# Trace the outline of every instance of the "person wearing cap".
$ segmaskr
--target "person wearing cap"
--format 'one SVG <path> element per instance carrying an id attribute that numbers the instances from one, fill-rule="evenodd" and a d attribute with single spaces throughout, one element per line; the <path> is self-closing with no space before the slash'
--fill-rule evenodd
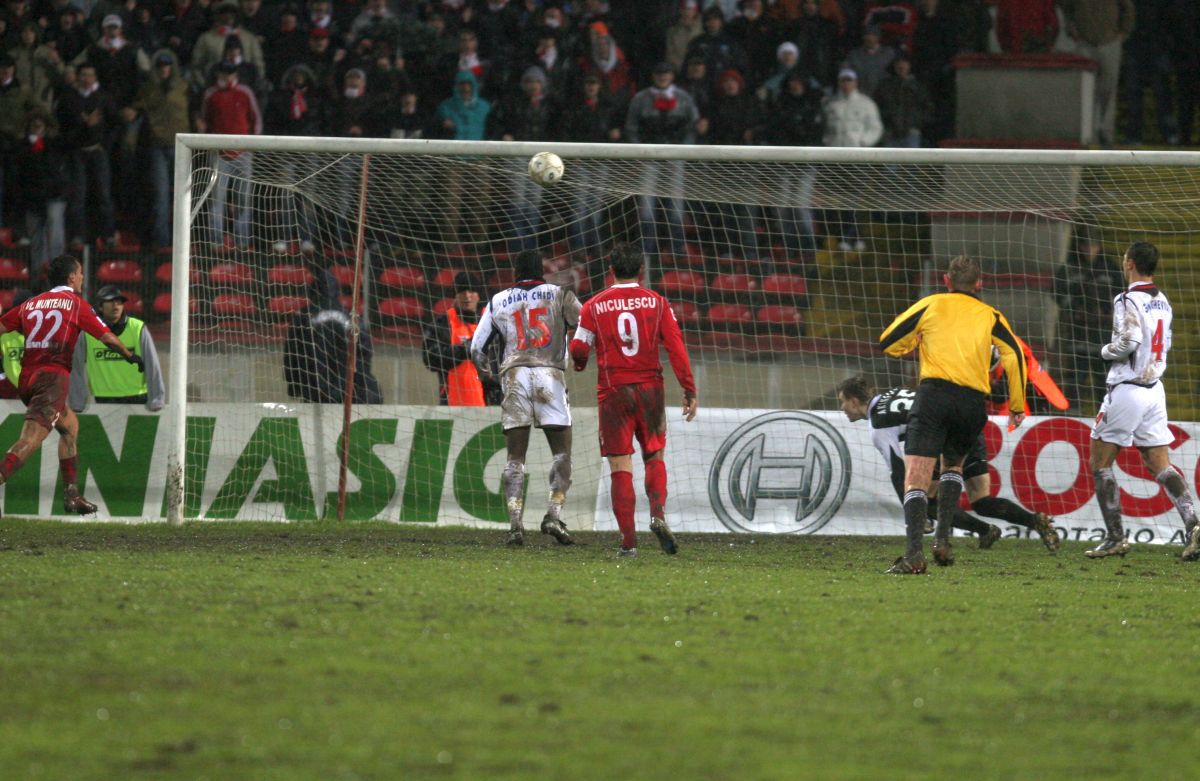
<path id="1" fill-rule="evenodd" d="M 100 83 L 112 96 L 118 108 L 128 106 L 141 84 L 142 74 L 150 69 L 149 58 L 139 47 L 131 43 L 123 34 L 124 24 L 122 17 L 114 12 L 103 17 L 101 24 L 101 36 L 71 62 L 77 67 L 85 62 L 91 63 L 95 68 Z"/>
<path id="2" fill-rule="evenodd" d="M 265 73 L 265 64 L 261 45 L 257 36 L 239 25 L 240 9 L 236 0 L 219 0 L 212 8 L 213 22 L 212 27 L 200 35 L 192 49 L 190 62 L 193 85 L 198 92 L 202 92 L 211 84 L 208 79 L 215 65 L 223 59 L 229 36 L 237 36 L 241 42 L 245 60 L 256 67 L 258 75 Z"/>
<path id="3" fill-rule="evenodd" d="M 494 353 L 489 359 L 492 364 L 491 376 L 482 379 L 470 356 L 470 345 L 478 323 L 481 286 L 477 277 L 469 272 L 461 271 L 454 278 L 454 303 L 425 327 L 423 337 L 423 360 L 426 367 L 438 375 L 439 404 L 451 406 L 482 406 L 500 404 L 502 392 L 497 379 L 499 366 Z"/>
<path id="4" fill-rule="evenodd" d="M 157 51 L 153 58 L 153 69 L 125 113 L 126 122 L 138 116 L 143 117 L 148 130 L 148 155 L 150 182 L 153 195 L 151 241 L 154 248 L 168 247 L 173 243 L 171 231 L 173 210 L 175 135 L 190 132 L 190 86 L 178 71 L 176 54 L 171 50 L 165 47 Z"/>
<path id="5" fill-rule="evenodd" d="M 18 386 L 25 341 L 25 335 L 18 331 L 8 331 L 0 335 L 0 399 L 19 399 Z M 19 289 L 14 292 L 13 300 L 5 312 L 20 306 L 34 294 L 29 289 Z"/>
<path id="6" fill-rule="evenodd" d="M 784 86 L 784 82 L 791 72 L 796 69 L 799 58 L 799 48 L 792 41 L 785 41 L 777 46 L 775 54 L 776 64 L 774 72 L 763 81 L 755 94 L 766 104 L 770 104 L 776 100 Z"/>
<path id="7" fill-rule="evenodd" d="M 328 30 L 320 27 L 312 27 L 307 34 L 307 49 L 300 62 L 312 70 L 314 77 L 314 83 L 320 85 L 324 88 L 332 88 L 336 82 L 335 73 L 340 63 L 345 57 L 345 50 L 335 45 Z"/>
<path id="8" fill-rule="evenodd" d="M 846 57 L 845 66 L 856 73 L 859 91 L 866 96 L 874 98 L 877 87 L 888 74 L 890 66 L 899 53 L 895 48 L 882 44 L 881 29 L 876 26 L 869 26 L 864 29 L 862 36 L 862 44 L 849 52 Z"/>
<path id="9" fill-rule="evenodd" d="M 96 309 L 101 319 L 128 350 L 142 359 L 143 370 L 88 333 L 75 343 L 67 404 L 77 413 L 87 410 L 89 394 L 99 404 L 144 404 L 148 411 L 157 412 L 163 408 L 165 401 L 165 385 L 154 341 L 143 321 L 126 313 L 126 296 L 114 285 L 105 285 L 98 290 L 94 299 Z"/>
<path id="10" fill-rule="evenodd" d="M 628 101 L 634 93 L 636 85 L 630 66 L 623 51 L 611 34 L 608 25 L 601 21 L 595 21 L 588 28 L 587 52 L 577 59 L 577 70 L 581 77 L 593 72 L 600 77 L 607 92 L 620 102 Z"/>
<path id="11" fill-rule="evenodd" d="M 883 124 L 876 104 L 871 98 L 861 93 L 857 87 L 857 74 L 850 67 L 839 70 L 837 91 L 824 102 L 823 117 L 825 126 L 824 141 L 827 146 L 840 147 L 871 147 L 877 145 L 883 134 Z M 838 244 L 840 250 L 861 252 L 867 248 L 861 236 L 855 211 L 841 211 L 833 227 L 841 233 Z"/>
<path id="12" fill-rule="evenodd" d="M 215 157 L 217 174 L 212 196 L 211 224 L 212 240 L 217 247 L 235 245 L 240 249 L 248 249 L 250 242 L 251 195 L 250 186 L 253 170 L 253 151 L 224 150 Z M 230 63 L 222 62 L 217 65 L 217 83 L 204 93 L 199 131 L 214 134 L 262 134 L 262 117 L 254 91 L 238 82 L 237 67 Z M 234 189 L 233 197 L 235 214 L 233 228 L 229 237 L 225 233 L 225 210 L 227 193 L 231 183 Z"/>
<path id="13" fill-rule="evenodd" d="M 660 62 L 653 69 L 652 84 L 635 95 L 627 110 L 624 136 L 630 144 L 696 144 L 700 116 L 695 103 L 687 92 L 674 85 L 674 68 L 668 62 Z M 642 193 L 658 192 L 671 193 L 663 197 L 643 195 L 637 199 L 646 252 L 668 252 L 678 257 L 685 254 L 683 219 L 683 203 L 684 169 L 682 161 L 650 162 L 643 166 L 639 188 Z M 666 224 L 669 237 L 659 237 L 659 226 Z M 657 208 L 663 209 L 665 220 L 660 221 L 655 217 Z"/>

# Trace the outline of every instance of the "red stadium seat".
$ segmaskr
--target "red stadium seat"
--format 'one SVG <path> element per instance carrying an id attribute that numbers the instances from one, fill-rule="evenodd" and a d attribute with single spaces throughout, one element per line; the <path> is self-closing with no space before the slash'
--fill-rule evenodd
<path id="1" fill-rule="evenodd" d="M 398 296 L 381 300 L 379 304 L 379 313 L 383 318 L 395 321 L 407 320 L 412 321 L 419 321 L 424 320 L 426 313 L 425 308 L 418 297 L 412 296 Z"/>
<path id="2" fill-rule="evenodd" d="M 677 270 L 664 272 L 657 286 L 660 292 L 669 297 L 673 295 L 694 296 L 705 290 L 707 283 L 703 274 L 695 271 Z"/>
<path id="3" fill-rule="evenodd" d="M 288 317 L 296 312 L 306 308 L 308 305 L 308 300 L 306 296 L 284 295 L 278 295 L 270 298 L 267 303 L 267 310 L 273 315 L 280 317 Z"/>
<path id="4" fill-rule="evenodd" d="M 171 313 L 172 301 L 172 294 L 169 292 L 163 292 L 156 295 L 152 303 L 152 311 L 158 314 L 169 316 Z M 189 311 L 194 314 L 199 310 L 199 304 L 198 299 L 194 296 L 189 297 Z"/>
<path id="5" fill-rule="evenodd" d="M 489 278 L 487 283 L 489 292 L 493 293 L 505 289 L 512 287 L 515 283 L 515 275 L 513 270 L 509 268 L 502 268 L 495 271 Z"/>
<path id="6" fill-rule="evenodd" d="M 116 235 L 117 240 L 116 247 L 119 251 L 134 252 L 141 250 L 140 242 L 135 235 L 127 235 L 123 232 L 117 230 Z"/>
<path id="7" fill-rule="evenodd" d="M 439 270 L 435 276 L 432 283 L 434 287 L 446 291 L 453 290 L 455 276 L 464 269 L 458 268 L 447 267 Z"/>
<path id="8" fill-rule="evenodd" d="M 723 293 L 739 295 L 750 294 L 758 288 L 758 280 L 752 276 L 747 274 L 719 274 L 713 279 L 712 290 Z"/>
<path id="9" fill-rule="evenodd" d="M 214 296 L 211 306 L 212 312 L 217 315 L 225 317 L 244 318 L 255 317 L 258 313 L 258 309 L 250 295 L 241 293 L 225 293 Z"/>
<path id="10" fill-rule="evenodd" d="M 251 286 L 254 282 L 254 272 L 247 264 L 232 262 L 215 263 L 209 273 L 209 283 L 215 286 L 240 287 Z"/>
<path id="11" fill-rule="evenodd" d="M 14 246 L 12 228 L 5 227 L 0 229 L 0 246 L 9 247 Z"/>
<path id="12" fill-rule="evenodd" d="M 102 262 L 97 269 L 97 279 L 104 284 L 132 285 L 141 284 L 143 277 L 142 265 L 136 261 L 125 259 L 115 259 Z"/>
<path id="13" fill-rule="evenodd" d="M 340 285 L 347 288 L 353 285 L 354 279 L 354 266 L 349 264 L 333 264 L 329 269 L 332 273 L 334 277 Z"/>
<path id="14" fill-rule="evenodd" d="M 786 329 L 792 329 L 798 327 L 802 320 L 799 310 L 795 306 L 781 305 L 770 305 L 759 308 L 756 315 L 758 323 L 765 326 Z"/>
<path id="15" fill-rule="evenodd" d="M 172 262 L 168 261 L 159 265 L 155 271 L 154 278 L 157 283 L 169 285 L 173 283 L 173 267 Z M 203 280 L 200 272 L 193 264 L 190 275 L 192 285 L 198 284 Z"/>
<path id="16" fill-rule="evenodd" d="M 395 266 L 384 270 L 377 279 L 379 286 L 420 291 L 424 289 L 426 282 L 424 272 L 420 269 L 407 266 Z"/>
<path id="17" fill-rule="evenodd" d="M 767 276 L 763 281 L 762 290 L 766 293 L 774 294 L 784 297 L 801 297 L 807 295 L 807 280 L 803 275 L 778 273 Z"/>
<path id="18" fill-rule="evenodd" d="M 685 301 L 676 301 L 671 303 L 671 307 L 674 314 L 681 327 L 686 328 L 692 328 L 697 327 L 701 319 L 701 315 L 699 307 L 693 303 Z"/>
<path id="19" fill-rule="evenodd" d="M 0 281 L 26 281 L 30 278 L 27 263 L 10 258 L 0 257 Z"/>
<path id="20" fill-rule="evenodd" d="M 125 308 L 128 313 L 136 317 L 141 317 L 144 309 L 142 297 L 139 293 L 133 291 L 127 290 L 121 290 L 121 294 L 126 297 Z"/>
<path id="21" fill-rule="evenodd" d="M 288 285 L 302 287 L 306 287 L 313 282 L 313 275 L 307 267 L 301 264 L 283 263 L 271 267 L 266 274 L 268 283 L 279 285 Z"/>
<path id="22" fill-rule="evenodd" d="M 740 304 L 714 304 L 708 310 L 708 320 L 711 327 L 718 330 L 740 330 L 755 323 L 755 316 L 753 310 L 748 306 Z"/>
<path id="23" fill-rule="evenodd" d="M 435 303 L 432 308 L 432 315 L 439 316 L 445 313 L 448 309 L 454 305 L 455 301 L 455 297 L 448 297 L 440 300 Z"/>

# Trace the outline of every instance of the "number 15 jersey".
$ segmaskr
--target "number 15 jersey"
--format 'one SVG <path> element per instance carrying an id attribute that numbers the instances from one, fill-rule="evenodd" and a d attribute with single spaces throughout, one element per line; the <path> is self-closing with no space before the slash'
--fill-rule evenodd
<path id="1" fill-rule="evenodd" d="M 476 365 L 482 364 L 489 341 L 499 335 L 504 345 L 500 369 L 501 373 L 515 367 L 544 367 L 565 370 L 567 345 L 566 334 L 568 329 L 578 324 L 581 305 L 574 293 L 557 285 L 538 280 L 525 280 L 493 296 L 484 311 L 472 339 L 471 353 Z"/>
<path id="2" fill-rule="evenodd" d="M 694 395 L 696 388 L 679 325 L 665 297 L 636 283 L 614 284 L 591 299 L 583 308 L 575 338 L 593 347 L 596 351 L 598 399 L 604 399 L 618 386 L 662 381 L 662 367 L 659 355 L 660 345 L 666 349 L 673 370 L 680 385 L 687 394 Z"/>

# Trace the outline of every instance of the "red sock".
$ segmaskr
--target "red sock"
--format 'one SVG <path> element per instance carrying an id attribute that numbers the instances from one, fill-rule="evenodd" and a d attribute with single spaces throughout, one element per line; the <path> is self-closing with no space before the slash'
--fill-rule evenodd
<path id="1" fill-rule="evenodd" d="M 6 481 L 11 474 L 17 470 L 24 462 L 11 452 L 8 452 L 0 464 L 0 476 Z"/>
<path id="2" fill-rule="evenodd" d="M 60 459 L 60 469 L 65 484 L 70 485 L 74 485 L 77 480 L 77 456 Z"/>
<path id="3" fill-rule="evenodd" d="M 611 494 L 613 509 L 622 537 L 622 546 L 628 548 L 636 548 L 635 511 L 636 500 L 633 485 L 632 473 L 627 471 L 613 471 L 611 475 Z"/>
<path id="4" fill-rule="evenodd" d="M 645 487 L 650 506 L 650 514 L 652 518 L 664 518 L 664 508 L 667 495 L 667 473 L 664 461 L 660 458 L 645 462 Z"/>

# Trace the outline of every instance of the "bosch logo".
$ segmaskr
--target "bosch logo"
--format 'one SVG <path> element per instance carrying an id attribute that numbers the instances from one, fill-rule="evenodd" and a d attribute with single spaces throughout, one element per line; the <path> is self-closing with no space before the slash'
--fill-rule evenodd
<path id="1" fill-rule="evenodd" d="M 726 438 L 719 448 L 710 471 L 708 485 L 710 503 L 722 523 L 732 531 L 811 534 L 825 525 L 843 504 L 851 479 L 851 459 L 845 441 L 833 426 L 818 416 L 798 411 L 778 411 L 758 416 L 741 425 Z"/>

